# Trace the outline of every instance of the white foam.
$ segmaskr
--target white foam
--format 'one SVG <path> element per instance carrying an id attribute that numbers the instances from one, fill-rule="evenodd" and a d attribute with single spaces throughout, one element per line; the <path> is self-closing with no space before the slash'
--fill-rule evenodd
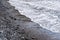
<path id="1" fill-rule="evenodd" d="M 60 3 L 59 1 L 40 1 L 34 0 L 36 1 L 32 0 L 34 1 L 30 0 L 32 1 L 28 0 L 9 0 L 9 3 L 11 3 L 11 5 L 15 6 L 16 9 L 19 10 L 20 13 L 27 16 L 27 17 L 31 18 L 31 20 L 35 22 L 40 24 L 41 27 L 42 25 L 42 27 L 47 29 L 53 32 L 59 32 L 60 30 L 60 21 L 58 20 L 60 20 L 56 14 L 54 13 L 56 9 L 58 12 L 60 9 L 60 5 L 59 7 Z M 53 11 L 51 13 L 50 11 L 48 12 L 46 11 L 51 10 Z M 53 13 L 53 14 L 52 15 L 52 13 Z M 58 30 L 58 28 L 59 28 L 59 29 Z"/>

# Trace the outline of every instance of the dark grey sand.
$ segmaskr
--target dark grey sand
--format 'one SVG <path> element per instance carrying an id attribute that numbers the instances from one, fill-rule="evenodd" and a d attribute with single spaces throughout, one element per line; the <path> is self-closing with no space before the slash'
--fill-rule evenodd
<path id="1" fill-rule="evenodd" d="M 31 19 L 29 19 L 29 18 L 25 16 L 20 14 L 18 11 L 19 10 L 14 9 L 16 8 L 12 6 L 7 2 L 9 0 L 0 0 L 0 40 L 60 40 L 60 34 L 58 33 L 54 33 L 48 30 L 41 28 L 39 24 L 36 23 L 31 21 Z"/>

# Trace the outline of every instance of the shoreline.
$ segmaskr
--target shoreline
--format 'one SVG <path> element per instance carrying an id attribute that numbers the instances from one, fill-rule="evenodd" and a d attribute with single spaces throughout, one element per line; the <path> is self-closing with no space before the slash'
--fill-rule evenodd
<path id="1" fill-rule="evenodd" d="M 1 36 L 2 36 L 1 39 L 2 40 L 60 40 L 60 34 L 51 32 L 51 31 L 44 29 L 41 27 L 40 26 L 40 25 L 32 21 L 30 20 L 32 19 L 25 17 L 27 16 L 22 15 L 18 12 L 19 11 L 14 8 L 16 7 L 11 6 L 7 1 L 9 0 L 1 0 L 0 3 L 0 32 L 2 35 L 0 35 Z"/>

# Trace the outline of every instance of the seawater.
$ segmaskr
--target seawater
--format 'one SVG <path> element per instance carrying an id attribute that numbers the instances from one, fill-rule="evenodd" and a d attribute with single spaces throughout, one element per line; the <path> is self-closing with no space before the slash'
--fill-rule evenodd
<path id="1" fill-rule="evenodd" d="M 15 10 L 16 9 L 23 15 L 27 16 L 28 17 L 33 21 L 37 23 L 42 27 L 53 32 L 55 32 L 60 33 L 60 1 L 58 0 L 9 0 L 8 2 L 13 6 L 15 6 Z"/>

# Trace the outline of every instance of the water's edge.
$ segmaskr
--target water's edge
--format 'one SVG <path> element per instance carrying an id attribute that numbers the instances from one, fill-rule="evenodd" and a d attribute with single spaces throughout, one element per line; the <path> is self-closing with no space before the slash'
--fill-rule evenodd
<path id="1" fill-rule="evenodd" d="M 60 5 L 59 7 L 60 1 L 56 0 L 41 0 L 43 1 L 39 0 L 9 0 L 8 2 L 13 6 L 15 6 L 15 10 L 16 9 L 23 15 L 27 16 L 28 17 L 33 21 L 37 23 L 42 27 L 53 32 L 58 32 L 59 34 L 60 30 L 60 10 L 59 12 L 60 8 Z M 14 3 L 13 4 L 13 2 L 14 2 Z"/>
<path id="2" fill-rule="evenodd" d="M 0 0 L 0 36 L 1 36 L 0 39 L 3 40 L 23 40 L 21 39 L 28 40 L 60 40 L 60 34 L 51 32 L 51 31 L 44 29 L 39 26 L 40 25 L 32 21 L 28 18 L 26 16 L 22 15 L 17 11 L 19 10 L 14 9 L 16 8 L 12 6 L 6 1 L 8 0 Z M 2 34 L 3 35 L 1 35 L 1 34 Z"/>

